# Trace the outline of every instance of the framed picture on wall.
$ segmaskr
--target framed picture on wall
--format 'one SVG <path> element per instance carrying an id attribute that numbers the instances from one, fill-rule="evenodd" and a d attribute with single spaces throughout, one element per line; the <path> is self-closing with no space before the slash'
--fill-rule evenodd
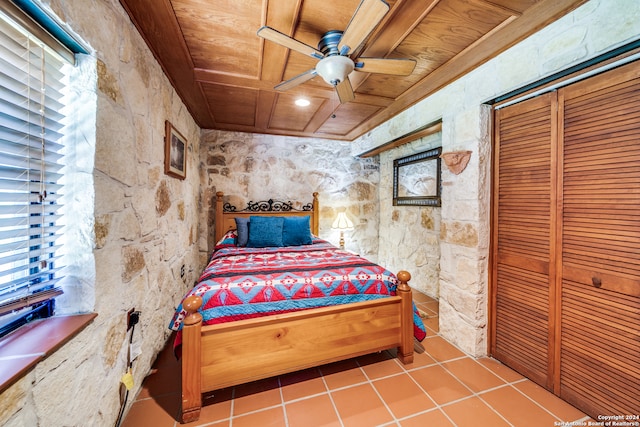
<path id="1" fill-rule="evenodd" d="M 405 205 L 426 206 L 433 206 L 437 207 L 441 206 L 441 161 L 440 156 L 443 148 L 440 147 L 394 160 L 393 165 L 393 206 Z"/>
<path id="2" fill-rule="evenodd" d="M 186 179 L 186 161 L 187 141 L 173 126 L 169 121 L 165 121 L 165 174 L 181 179 Z"/>

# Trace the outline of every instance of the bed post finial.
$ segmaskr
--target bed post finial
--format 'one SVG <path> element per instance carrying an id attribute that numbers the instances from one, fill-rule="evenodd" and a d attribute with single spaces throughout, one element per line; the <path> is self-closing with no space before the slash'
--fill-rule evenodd
<path id="1" fill-rule="evenodd" d="M 401 285 L 407 285 L 408 287 L 408 282 L 411 278 L 411 274 L 409 272 L 402 270 L 398 272 L 397 276 L 399 280 Z"/>
<path id="2" fill-rule="evenodd" d="M 401 343 L 398 349 L 398 357 L 404 364 L 413 363 L 413 352 L 414 348 L 413 343 L 413 309 L 412 292 L 408 283 L 411 278 L 411 274 L 406 271 L 402 270 L 398 272 L 397 277 L 399 281 L 397 288 L 397 295 L 401 297 L 401 310 L 402 314 L 401 319 Z"/>

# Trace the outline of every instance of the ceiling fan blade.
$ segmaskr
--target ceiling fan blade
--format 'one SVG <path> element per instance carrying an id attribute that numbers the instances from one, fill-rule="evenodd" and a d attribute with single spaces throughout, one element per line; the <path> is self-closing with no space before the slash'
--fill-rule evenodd
<path id="1" fill-rule="evenodd" d="M 263 26 L 257 31 L 257 35 L 263 38 L 295 51 L 318 59 L 322 59 L 324 55 L 316 49 L 272 28 L 267 26 Z"/>
<path id="2" fill-rule="evenodd" d="M 312 69 L 290 79 L 275 86 L 274 89 L 278 91 L 285 91 L 301 84 L 313 78 L 317 75 L 315 69 Z"/>
<path id="3" fill-rule="evenodd" d="M 360 45 L 388 12 L 389 8 L 388 4 L 382 0 L 362 0 L 347 26 L 339 43 L 338 48 L 341 55 L 346 55 L 351 51 L 359 47 Z"/>
<path id="4" fill-rule="evenodd" d="M 349 79 L 347 76 L 342 82 L 338 83 L 335 87 L 341 104 L 349 102 L 355 99 L 355 96 Z"/>
<path id="5" fill-rule="evenodd" d="M 355 70 L 363 72 L 388 74 L 397 75 L 410 75 L 413 71 L 416 65 L 416 61 L 411 59 L 396 59 L 374 58 L 366 58 L 360 57 L 355 64 Z"/>

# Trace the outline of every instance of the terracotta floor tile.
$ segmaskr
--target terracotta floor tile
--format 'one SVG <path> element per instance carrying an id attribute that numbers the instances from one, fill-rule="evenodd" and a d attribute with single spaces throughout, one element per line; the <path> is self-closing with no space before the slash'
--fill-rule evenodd
<path id="1" fill-rule="evenodd" d="M 379 380 L 373 382 L 374 386 L 395 417 L 402 418 L 436 407 L 434 403 L 416 384 L 408 374 L 402 374 Z"/>
<path id="2" fill-rule="evenodd" d="M 211 424 L 206 424 L 206 427 L 230 427 L 231 423 L 230 425 L 231 421 L 229 420 L 224 420 L 226 421 L 222 421 Z M 178 426 L 182 426 L 182 424 L 178 424 Z"/>
<path id="3" fill-rule="evenodd" d="M 416 381 L 429 395 L 437 404 L 444 404 L 450 402 L 472 395 L 471 391 L 441 367 L 436 365 L 415 370 L 409 373 Z"/>
<path id="4" fill-rule="evenodd" d="M 422 317 L 424 321 L 427 318 L 433 318 L 438 316 L 438 311 L 433 309 L 435 308 L 433 307 L 437 307 L 437 302 L 435 306 L 431 303 L 416 303 L 415 305 L 418 310 L 424 315 Z"/>
<path id="5" fill-rule="evenodd" d="M 422 353 L 414 352 L 414 359 L 412 363 L 406 364 L 399 363 L 400 367 L 407 371 L 419 368 L 436 364 L 436 361 L 429 355 L 425 352 Z"/>
<path id="6" fill-rule="evenodd" d="M 525 379 L 525 377 L 498 361 L 492 358 L 488 357 L 484 357 L 477 360 L 477 361 L 489 369 L 495 374 L 506 381 L 509 382 L 519 381 Z"/>
<path id="7" fill-rule="evenodd" d="M 403 427 L 455 427 L 449 420 L 446 416 L 440 409 L 436 409 L 401 421 L 400 424 Z"/>
<path id="8" fill-rule="evenodd" d="M 427 319 L 423 319 L 424 324 L 427 329 L 427 336 L 431 335 L 436 334 L 439 332 L 439 318 L 437 317 L 432 317 Z"/>
<path id="9" fill-rule="evenodd" d="M 426 337 L 422 342 L 426 352 L 437 361 L 442 362 L 465 356 L 465 354 L 454 346 L 439 336 Z"/>
<path id="10" fill-rule="evenodd" d="M 314 368 L 288 374 L 280 377 L 281 388 L 283 399 L 285 402 L 317 394 L 326 392 L 327 388 L 320 372 L 317 368 Z"/>
<path id="11" fill-rule="evenodd" d="M 475 392 L 479 392 L 504 385 L 505 381 L 499 378 L 486 368 L 471 358 L 465 358 L 447 362 L 441 365 L 459 380 L 470 388 Z"/>
<path id="12" fill-rule="evenodd" d="M 285 409 L 289 427 L 306 427 L 310 426 L 327 427 L 341 427 L 339 418 L 328 394 L 324 394 L 307 399 L 300 400 L 296 402 L 286 404 Z"/>
<path id="13" fill-rule="evenodd" d="M 172 393 L 181 393 L 181 371 L 179 363 L 177 366 L 167 366 L 161 369 L 153 369 L 149 375 L 144 379 L 142 387 L 136 399 L 144 399 L 149 397 L 160 396 Z"/>
<path id="14" fill-rule="evenodd" d="M 281 387 L 283 399 L 286 402 L 326 392 L 327 388 L 321 377 L 310 379 L 287 385 Z"/>
<path id="15" fill-rule="evenodd" d="M 415 303 L 430 302 L 438 302 L 435 299 L 417 290 L 413 289 L 412 290 L 412 298 Z"/>
<path id="16" fill-rule="evenodd" d="M 254 427 L 258 426 L 263 427 L 286 427 L 286 422 L 284 416 L 284 411 L 282 406 L 269 409 L 237 417 L 234 417 L 232 423 L 234 427 Z"/>
<path id="17" fill-rule="evenodd" d="M 393 420 L 391 415 L 382 402 L 370 384 L 364 384 L 336 391 L 331 393 L 340 417 L 345 427 L 351 427 L 374 426 L 386 423 Z"/>
<path id="18" fill-rule="evenodd" d="M 480 397 L 492 407 L 496 411 L 516 427 L 528 427 L 553 426 L 557 419 L 546 411 L 538 406 L 529 398 L 517 392 L 513 393 L 515 389 L 511 386 L 508 386 L 481 394 Z"/>
<path id="19" fill-rule="evenodd" d="M 441 408 L 451 419 L 457 427 L 507 427 L 510 425 L 494 411 L 477 397 L 472 397 Z M 540 424 L 539 427 L 545 426 L 544 424 Z"/>
<path id="20" fill-rule="evenodd" d="M 438 301 L 434 301 L 436 300 L 428 302 L 423 303 L 426 308 L 436 314 L 436 315 L 439 314 L 439 305 Z"/>
<path id="21" fill-rule="evenodd" d="M 277 378 L 270 378 L 263 380 L 257 381 L 241 385 L 235 387 L 234 396 L 233 414 L 234 416 L 280 404 L 282 403 L 278 382 Z"/>
<path id="22" fill-rule="evenodd" d="M 580 420 L 588 416 L 570 404 L 564 401 L 545 389 L 539 386 L 531 381 L 527 380 L 513 385 L 513 386 L 544 407 L 553 414 L 561 421 L 570 422 Z"/>
<path id="23" fill-rule="evenodd" d="M 155 398 L 150 398 L 142 400 L 138 400 L 134 402 L 121 425 L 123 427 L 138 427 L 143 426 L 166 427 L 174 427 L 178 416 L 180 401 L 180 395 L 164 395 L 166 396 Z"/>
<path id="24" fill-rule="evenodd" d="M 218 391 L 206 393 L 203 396 L 203 404 L 199 420 L 195 422 L 185 424 L 180 426 L 193 427 L 221 420 L 229 419 L 231 416 L 232 388 L 226 388 Z"/>
<path id="25" fill-rule="evenodd" d="M 367 379 L 355 360 L 355 358 L 322 366 L 319 368 L 329 389 L 332 390 L 347 386 L 358 384 L 367 381 Z"/>
<path id="26" fill-rule="evenodd" d="M 359 364 L 369 379 L 375 379 L 387 376 L 401 373 L 403 370 L 398 361 L 387 352 L 381 352 L 379 353 L 375 353 L 357 358 Z"/>

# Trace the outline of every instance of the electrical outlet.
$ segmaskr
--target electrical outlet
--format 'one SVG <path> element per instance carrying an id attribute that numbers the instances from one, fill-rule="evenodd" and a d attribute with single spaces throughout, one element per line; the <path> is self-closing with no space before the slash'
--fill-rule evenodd
<path id="1" fill-rule="evenodd" d="M 136 310 L 135 307 L 133 308 L 127 312 L 127 331 L 134 327 L 132 326 L 139 322 L 136 319 L 135 323 L 132 323 L 132 316 L 136 317 L 134 315 L 134 314 Z"/>

